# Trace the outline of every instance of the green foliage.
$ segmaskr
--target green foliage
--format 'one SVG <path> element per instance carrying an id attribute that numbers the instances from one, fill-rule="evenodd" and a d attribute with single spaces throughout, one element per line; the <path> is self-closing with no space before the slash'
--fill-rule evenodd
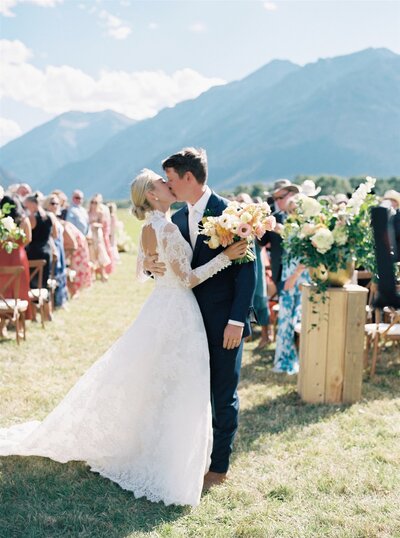
<path id="1" fill-rule="evenodd" d="M 313 279 L 318 285 L 320 291 L 326 287 L 328 272 L 336 272 L 340 269 L 344 269 L 355 260 L 357 267 L 361 266 L 375 274 L 375 261 L 373 235 L 370 223 L 370 208 L 377 204 L 376 196 L 367 193 L 373 188 L 374 178 L 367 178 L 366 183 L 359 186 L 347 205 L 343 208 L 337 206 L 332 202 L 324 200 L 320 202 L 309 197 L 300 197 L 297 205 L 284 224 L 283 239 L 286 256 L 297 259 L 308 268 L 315 268 Z"/>

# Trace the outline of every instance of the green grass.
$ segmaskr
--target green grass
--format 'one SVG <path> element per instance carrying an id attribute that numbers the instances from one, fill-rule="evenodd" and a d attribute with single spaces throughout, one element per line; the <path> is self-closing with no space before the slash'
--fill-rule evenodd
<path id="1" fill-rule="evenodd" d="M 241 385 L 241 422 L 228 482 L 203 496 L 200 506 L 195 509 L 171 507 L 134 499 L 132 494 L 91 472 L 81 463 L 58 464 L 47 459 L 14 457 L 0 458 L 0 538 L 121 537 L 247 537 L 251 538 L 286 537 L 390 538 L 400 536 L 400 379 L 396 350 L 385 352 L 375 382 L 364 380 L 362 401 L 351 406 L 306 405 L 297 397 L 295 379 L 274 374 L 270 370 L 273 352 L 254 353 L 255 342 L 246 345 Z M 43 331 L 38 323 L 28 327 L 27 341 L 18 348 L 13 340 L 0 342 L 0 422 L 3 427 L 30 418 L 44 418 L 80 376 L 132 322 L 152 287 L 152 282 L 142 286 L 135 281 L 135 252 L 122 255 L 122 263 L 107 284 L 99 283 L 68 305 L 68 311 L 57 311 L 54 321 Z M 121 210 L 121 214 L 135 240 L 139 227 L 137 223 Z"/>

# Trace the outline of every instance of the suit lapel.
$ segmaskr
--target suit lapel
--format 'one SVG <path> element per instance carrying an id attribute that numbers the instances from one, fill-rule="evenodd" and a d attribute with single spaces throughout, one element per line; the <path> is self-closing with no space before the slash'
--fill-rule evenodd
<path id="1" fill-rule="evenodd" d="M 216 216 L 220 214 L 220 201 L 213 191 L 206 206 L 205 213 L 211 216 Z M 193 251 L 193 255 L 192 264 L 194 267 L 197 262 L 197 260 L 202 248 L 210 248 L 203 242 L 207 239 L 203 234 L 199 234 L 196 241 L 195 247 Z"/>

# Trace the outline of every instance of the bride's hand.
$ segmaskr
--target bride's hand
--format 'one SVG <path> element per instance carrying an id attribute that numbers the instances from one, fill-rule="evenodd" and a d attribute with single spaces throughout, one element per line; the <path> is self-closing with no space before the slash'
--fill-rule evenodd
<path id="1" fill-rule="evenodd" d="M 234 260 L 242 258 L 245 256 L 248 246 L 247 240 L 243 240 L 236 242 L 229 246 L 224 250 L 224 254 L 228 256 L 231 261 Z"/>

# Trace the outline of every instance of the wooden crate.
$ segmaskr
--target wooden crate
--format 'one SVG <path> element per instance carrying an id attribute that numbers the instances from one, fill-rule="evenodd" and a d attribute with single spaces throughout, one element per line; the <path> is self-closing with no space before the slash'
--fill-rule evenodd
<path id="1" fill-rule="evenodd" d="M 300 345 L 300 366 L 298 378 L 298 392 L 303 400 L 310 403 L 351 403 L 360 399 L 361 393 L 363 362 L 365 311 L 368 289 L 355 285 L 348 285 L 342 288 L 328 288 L 325 303 L 320 302 L 316 303 L 309 301 L 312 293 L 312 285 L 305 284 L 302 290 L 302 311 Z"/>

